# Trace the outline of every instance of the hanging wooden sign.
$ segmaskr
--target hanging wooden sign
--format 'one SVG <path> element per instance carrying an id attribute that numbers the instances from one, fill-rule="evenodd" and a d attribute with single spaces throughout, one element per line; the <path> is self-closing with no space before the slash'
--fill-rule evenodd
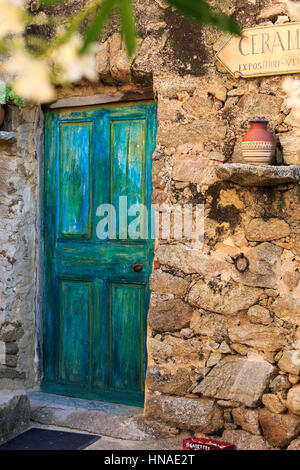
<path id="1" fill-rule="evenodd" d="M 242 77 L 243 78 L 296 73 L 300 73 L 300 23 L 284 23 L 286 24 L 250 28 L 244 29 L 242 38 L 231 36 L 216 55 L 216 57 L 235 78 Z"/>

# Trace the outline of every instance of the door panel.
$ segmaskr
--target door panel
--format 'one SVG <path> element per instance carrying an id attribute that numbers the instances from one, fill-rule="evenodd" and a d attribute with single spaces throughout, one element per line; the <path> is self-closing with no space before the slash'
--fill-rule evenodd
<path id="1" fill-rule="evenodd" d="M 91 350 L 91 343 L 90 339 L 91 331 L 91 321 L 92 307 L 91 298 L 92 284 L 87 282 L 59 280 L 59 309 L 60 313 L 59 326 L 60 331 L 59 342 L 60 347 L 59 352 L 59 379 L 66 382 L 77 383 L 87 383 L 91 374 L 90 354 Z"/>
<path id="2" fill-rule="evenodd" d="M 151 270 L 153 254 L 153 241 L 143 236 L 138 238 L 126 238 L 128 224 L 137 217 L 134 211 L 127 216 L 124 210 L 119 214 L 119 197 L 125 198 L 127 207 L 137 204 L 143 204 L 149 209 L 148 213 L 142 212 L 140 224 L 144 231 L 151 220 L 151 160 L 155 148 L 156 126 L 156 104 L 144 104 L 48 112 L 45 121 L 45 221 L 44 227 L 45 251 L 45 297 L 44 320 L 44 377 L 42 389 L 55 393 L 134 404 L 143 404 L 146 352 L 145 341 L 146 317 L 149 300 L 149 277 Z M 112 203 L 116 207 L 116 238 L 103 240 L 97 238 L 97 225 L 102 218 L 96 210 L 100 205 Z M 143 265 L 142 272 L 135 272 L 133 267 L 136 262 Z M 127 224 L 119 229 L 119 223 L 127 219 Z"/>
<path id="3" fill-rule="evenodd" d="M 145 154 L 145 127 L 143 121 L 125 121 L 117 122 L 112 122 L 112 184 L 111 188 L 112 194 L 112 203 L 118 203 L 119 196 L 127 196 L 129 205 L 140 203 L 145 203 L 144 197 L 145 177 L 145 169 L 144 165 L 145 161 L 141 156 Z"/>
<path id="4" fill-rule="evenodd" d="M 146 183 L 145 152 L 145 120 L 125 120 L 121 121 L 111 121 L 111 184 L 111 203 L 116 207 L 117 233 L 120 236 L 130 236 L 127 229 L 123 234 L 120 230 L 120 223 L 124 218 L 124 211 L 119 209 L 120 198 L 126 198 L 126 206 L 130 207 L 136 204 L 145 204 L 145 187 Z M 145 221 L 141 220 L 143 229 Z M 127 226 L 127 224 L 122 225 Z"/>
<path id="5" fill-rule="evenodd" d="M 91 164 L 92 160 L 91 144 L 92 130 L 91 123 L 63 123 L 60 127 L 61 142 L 60 155 L 60 222 L 61 228 L 60 233 L 62 237 L 75 238 L 89 238 L 91 234 L 92 190 L 91 180 L 92 172 Z"/>
<path id="6" fill-rule="evenodd" d="M 112 283 L 110 287 L 110 308 L 111 314 L 110 319 L 111 367 L 109 381 L 110 387 L 113 389 L 133 391 L 138 390 L 143 391 L 143 369 L 144 327 L 143 323 L 144 313 L 144 297 L 145 287 L 136 285 Z"/>

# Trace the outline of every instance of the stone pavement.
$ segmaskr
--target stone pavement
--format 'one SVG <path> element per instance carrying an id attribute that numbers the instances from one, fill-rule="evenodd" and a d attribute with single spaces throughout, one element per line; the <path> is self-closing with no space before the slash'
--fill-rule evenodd
<path id="1" fill-rule="evenodd" d="M 123 439 L 118 439 L 102 436 L 99 440 L 95 442 L 83 450 L 182 450 L 182 442 L 184 438 L 188 437 L 187 433 L 183 433 L 175 437 L 167 439 L 156 439 L 144 441 L 138 441 Z M 74 429 L 62 427 L 32 423 L 32 426 L 41 428 L 46 429 L 57 430 L 69 432 L 74 432 Z M 76 430 L 76 432 L 89 434 L 88 432 L 84 431 Z"/>

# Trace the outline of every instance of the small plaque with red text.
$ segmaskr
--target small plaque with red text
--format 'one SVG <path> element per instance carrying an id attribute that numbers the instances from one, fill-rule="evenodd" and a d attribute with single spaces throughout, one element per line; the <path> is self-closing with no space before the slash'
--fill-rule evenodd
<path id="1" fill-rule="evenodd" d="M 202 438 L 190 438 L 188 439 L 184 439 L 183 442 L 183 450 L 233 450 L 235 445 L 231 443 L 227 443 L 210 439 Z"/>

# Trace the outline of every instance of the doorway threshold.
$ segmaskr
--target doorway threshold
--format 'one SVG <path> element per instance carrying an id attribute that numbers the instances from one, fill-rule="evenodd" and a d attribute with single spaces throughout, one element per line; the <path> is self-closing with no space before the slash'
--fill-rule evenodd
<path id="1" fill-rule="evenodd" d="M 105 413 L 129 417 L 135 416 L 143 413 L 143 408 L 141 407 L 119 404 L 102 401 L 77 398 L 37 391 L 27 392 L 31 402 L 37 402 L 54 405 L 59 405 L 64 407 L 83 408 L 81 409 L 96 410 L 101 411 Z"/>
<path id="2" fill-rule="evenodd" d="M 138 441 L 149 440 L 164 437 L 169 437 L 169 433 L 163 433 L 163 436 L 158 430 L 144 422 L 143 415 L 143 408 L 134 406 L 76 398 L 36 391 L 29 391 L 28 394 L 30 400 L 31 410 L 31 421 L 38 424 L 55 426 L 79 430 L 114 438 Z"/>

